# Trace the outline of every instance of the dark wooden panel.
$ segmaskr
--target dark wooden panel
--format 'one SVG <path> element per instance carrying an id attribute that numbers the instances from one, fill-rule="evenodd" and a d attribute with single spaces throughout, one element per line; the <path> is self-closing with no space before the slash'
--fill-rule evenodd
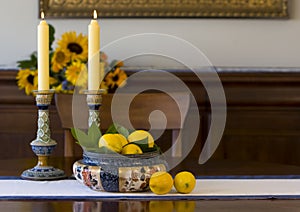
<path id="1" fill-rule="evenodd" d="M 214 159 L 252 160 L 256 161 L 271 162 L 300 165 L 300 84 L 300 69 L 255 69 L 217 68 L 218 73 L 224 87 L 227 103 L 227 120 L 223 138 L 217 151 L 214 155 Z M 0 140 L 2 147 L 0 151 L 0 157 L 19 157 L 32 155 L 29 144 L 35 135 L 37 110 L 34 105 L 34 98 L 26 95 L 17 88 L 15 78 L 17 70 L 0 71 Z M 183 81 L 191 91 L 197 102 L 201 118 L 201 128 L 195 148 L 191 151 L 191 157 L 197 158 L 208 133 L 210 116 L 210 104 L 204 87 L 200 80 L 193 73 L 182 70 L 172 71 L 171 72 Z M 51 110 L 51 125 L 52 137 L 59 142 L 55 155 L 63 155 L 63 132 L 57 112 L 53 103 Z M 154 77 L 150 82 L 142 79 L 135 83 L 142 85 L 158 85 L 162 83 L 168 84 L 167 78 Z M 127 70 L 129 76 L 137 70 Z"/>
<path id="2" fill-rule="evenodd" d="M 16 70 L 10 70 L 6 71 L 0 71 L 0 140 L 1 144 L 0 153 L 0 158 L 9 158 L 33 157 L 34 155 L 31 150 L 30 143 L 36 137 L 37 123 L 37 115 L 38 111 L 35 105 L 34 97 L 25 95 L 23 91 L 19 90 L 16 84 Z M 53 154 L 58 156 L 63 154 L 63 133 L 57 112 L 53 104 L 50 108 L 50 126 L 52 139 L 56 140 L 58 144 Z"/>

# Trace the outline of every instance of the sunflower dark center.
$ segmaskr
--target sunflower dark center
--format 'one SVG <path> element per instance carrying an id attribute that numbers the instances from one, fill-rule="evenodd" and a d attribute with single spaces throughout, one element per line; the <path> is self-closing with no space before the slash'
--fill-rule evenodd
<path id="1" fill-rule="evenodd" d="M 33 85 L 34 77 L 33 75 L 30 75 L 27 77 L 27 81 L 31 84 Z"/>
<path id="2" fill-rule="evenodd" d="M 63 52 L 59 51 L 56 56 L 56 60 L 58 63 L 62 63 L 65 59 L 65 54 Z"/>
<path id="3" fill-rule="evenodd" d="M 67 48 L 72 52 L 76 53 L 77 54 L 81 54 L 83 52 L 83 48 L 77 43 L 72 42 L 68 44 Z"/>
<path id="4" fill-rule="evenodd" d="M 116 74 L 113 78 L 112 77 L 113 81 L 115 81 L 115 82 L 119 80 L 119 76 L 117 75 Z"/>

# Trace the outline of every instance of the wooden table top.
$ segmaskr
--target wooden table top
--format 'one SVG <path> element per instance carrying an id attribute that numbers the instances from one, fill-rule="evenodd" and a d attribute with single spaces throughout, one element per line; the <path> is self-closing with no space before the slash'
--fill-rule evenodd
<path id="1" fill-rule="evenodd" d="M 157 211 L 158 208 L 165 212 L 172 211 L 183 211 L 177 208 L 184 208 L 184 211 L 262 211 L 299 211 L 300 205 L 300 200 L 231 200 L 192 200 L 186 201 L 182 200 L 172 201 L 163 201 L 159 199 L 152 201 L 143 200 L 145 201 L 107 200 L 81 200 L 83 201 L 73 200 L 18 200 L 12 201 L 0 200 L 0 211 L 89 211 L 104 211 L 108 210 L 113 211 Z M 251 175 L 300 175 L 300 167 L 291 165 L 268 164 L 253 162 L 229 161 L 210 161 L 204 165 L 197 164 L 197 159 L 188 159 L 172 170 L 171 171 L 172 175 L 181 170 L 188 170 L 200 176 Z M 26 158 L 24 159 L 14 159 L 0 160 L 0 176 L 20 176 L 23 171 L 36 165 L 37 158 Z M 65 170 L 68 176 L 72 176 L 72 164 L 80 158 L 50 158 L 49 163 L 55 167 Z"/>

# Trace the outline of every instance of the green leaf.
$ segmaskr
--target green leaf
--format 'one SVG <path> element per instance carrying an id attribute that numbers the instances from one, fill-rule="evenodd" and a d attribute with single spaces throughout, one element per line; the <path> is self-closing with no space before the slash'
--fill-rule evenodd
<path id="1" fill-rule="evenodd" d="M 98 146 L 98 142 L 100 138 L 102 135 L 102 134 L 99 128 L 94 121 L 91 126 L 90 128 L 89 126 L 88 133 L 88 139 L 93 146 Z"/>
<path id="2" fill-rule="evenodd" d="M 50 24 L 49 25 L 49 49 L 52 50 L 52 45 L 55 39 L 55 35 L 54 37 L 55 32 L 55 28 Z"/>
<path id="3" fill-rule="evenodd" d="M 131 142 L 129 143 L 135 143 L 139 145 L 147 145 L 148 147 L 148 137 L 145 138 L 137 141 Z"/>
<path id="4" fill-rule="evenodd" d="M 146 138 L 138 141 L 130 142 L 126 145 L 131 144 L 133 144 L 131 143 L 138 145 L 141 149 L 144 152 L 142 153 L 157 151 L 158 149 L 158 147 L 155 143 L 154 146 L 150 148 L 148 144 L 148 137 Z"/>
<path id="5" fill-rule="evenodd" d="M 117 132 L 116 128 L 114 124 L 110 125 L 105 133 L 108 134 L 116 134 Z"/>
<path id="6" fill-rule="evenodd" d="M 35 52 L 30 55 L 30 59 L 29 60 L 25 60 L 17 61 L 18 65 L 19 68 L 26 69 L 37 69 L 37 53 Z"/>
<path id="7" fill-rule="evenodd" d="M 71 132 L 73 136 L 78 142 L 80 145 L 86 147 L 86 148 L 91 147 L 90 143 L 88 139 L 88 137 L 85 132 L 79 129 L 73 128 L 71 128 Z"/>
<path id="8" fill-rule="evenodd" d="M 78 142 L 81 146 L 87 149 L 98 149 L 98 142 L 100 138 L 102 135 L 100 130 L 96 124 L 94 122 L 88 130 L 87 134 L 82 130 L 74 128 L 71 128 L 71 132 L 73 136 Z"/>
<path id="9" fill-rule="evenodd" d="M 118 133 L 123 135 L 126 139 L 129 135 L 129 133 L 128 129 L 127 129 L 124 127 L 118 124 L 114 123 L 115 124 L 110 125 L 107 131 L 105 132 L 107 133 L 114 134 L 118 134 Z"/>

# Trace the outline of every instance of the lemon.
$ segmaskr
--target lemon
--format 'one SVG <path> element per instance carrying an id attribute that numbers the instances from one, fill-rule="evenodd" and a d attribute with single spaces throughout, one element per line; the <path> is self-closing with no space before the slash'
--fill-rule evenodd
<path id="1" fill-rule="evenodd" d="M 122 149 L 122 141 L 118 135 L 119 134 L 103 134 L 99 140 L 98 144 L 99 148 L 104 147 L 105 147 L 115 152 L 120 153 Z"/>
<path id="2" fill-rule="evenodd" d="M 126 137 L 121 134 L 114 134 L 117 138 L 118 136 L 122 144 L 122 147 L 126 145 L 127 143 L 128 145 L 128 142 L 126 138 L 124 138 Z"/>
<path id="3" fill-rule="evenodd" d="M 130 142 L 134 142 L 142 140 L 148 138 L 148 147 L 151 148 L 154 146 L 154 140 L 152 136 L 148 131 L 142 130 L 135 130 L 135 131 L 131 133 L 128 137 L 128 141 Z"/>
<path id="4" fill-rule="evenodd" d="M 154 193 L 157 194 L 164 194 L 169 193 L 173 186 L 173 179 L 171 175 L 167 172 L 163 171 L 158 171 L 160 172 L 155 172 L 155 173 L 151 175 L 149 183 L 150 190 Z"/>
<path id="5" fill-rule="evenodd" d="M 191 172 L 186 171 L 182 171 L 182 172 L 177 173 L 174 179 L 174 186 L 176 190 L 180 193 L 189 193 L 194 189 L 196 184 L 196 180 L 194 176 Z"/>
<path id="6" fill-rule="evenodd" d="M 141 154 L 143 153 L 141 149 L 138 145 L 134 144 L 127 144 L 129 145 L 125 145 L 122 149 L 121 153 L 124 154 Z"/>
<path id="7" fill-rule="evenodd" d="M 172 212 L 173 210 L 173 202 L 171 201 L 150 201 L 149 206 L 149 212 Z"/>

